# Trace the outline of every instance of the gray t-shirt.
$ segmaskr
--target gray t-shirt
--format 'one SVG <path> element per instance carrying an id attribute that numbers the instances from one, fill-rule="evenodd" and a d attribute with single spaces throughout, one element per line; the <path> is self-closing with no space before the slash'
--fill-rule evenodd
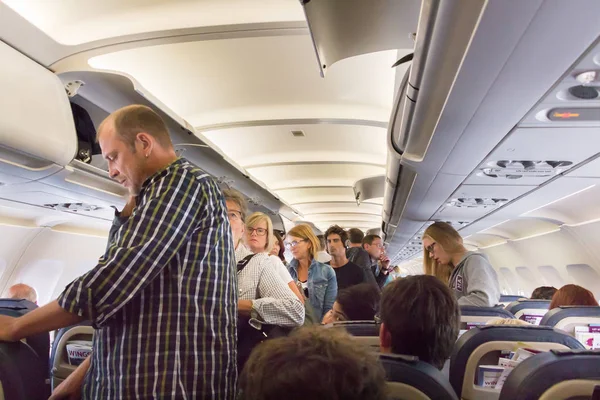
<path id="1" fill-rule="evenodd" d="M 500 296 L 500 292 L 497 274 L 491 265 L 486 255 L 481 253 L 473 252 L 467 252 L 452 272 L 449 283 L 450 287 L 453 291 L 458 301 L 459 305 L 463 305 L 485 307 L 492 307 L 499 303 Z"/>

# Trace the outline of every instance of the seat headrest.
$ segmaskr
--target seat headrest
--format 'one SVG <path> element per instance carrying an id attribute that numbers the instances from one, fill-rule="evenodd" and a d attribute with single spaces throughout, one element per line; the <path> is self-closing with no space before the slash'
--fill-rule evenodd
<path id="1" fill-rule="evenodd" d="M 418 359 L 418 357 L 412 356 L 389 354 L 382 354 L 378 357 L 380 362 L 386 372 L 386 380 L 390 382 L 396 382 L 405 384 L 414 387 L 432 399 L 457 399 L 456 394 L 449 383 L 446 377 L 437 369 L 431 365 Z"/>
<path id="2" fill-rule="evenodd" d="M 555 308 L 549 311 L 541 320 L 540 325 L 553 326 L 557 325 L 558 322 L 566 318 L 571 317 L 593 317 L 600 318 L 600 306 L 560 306 L 562 307 Z"/>
<path id="3" fill-rule="evenodd" d="M 486 343 L 499 341 L 508 342 L 548 342 L 560 344 L 571 349 L 584 349 L 583 345 L 573 337 L 559 330 L 544 326 L 496 325 L 485 326 L 473 328 L 462 335 L 455 344 L 450 363 L 450 382 L 457 393 L 462 393 L 465 370 L 470 356 L 478 347 Z"/>
<path id="4" fill-rule="evenodd" d="M 501 307 L 487 307 L 465 306 L 460 306 L 461 316 L 485 316 L 505 318 L 509 318 L 514 319 L 514 315 Z"/>
<path id="5" fill-rule="evenodd" d="M 0 309 L 9 309 L 19 311 L 24 314 L 39 307 L 36 304 L 28 300 L 24 299 L 14 299 L 2 298 L 0 301 Z"/>
<path id="6" fill-rule="evenodd" d="M 350 334 L 354 336 L 379 336 L 380 324 L 374 321 L 339 321 L 324 326 L 327 328 L 344 328 Z"/>
<path id="7" fill-rule="evenodd" d="M 538 354 L 523 361 L 509 375 L 501 391 L 500 400 L 506 400 L 520 398 L 539 398 L 548 390 L 561 382 L 575 380 L 599 379 L 598 368 L 600 364 L 600 350 L 552 350 L 551 351 Z"/>
<path id="8" fill-rule="evenodd" d="M 505 310 L 509 311 L 513 314 L 515 314 L 519 311 L 525 309 L 548 309 L 550 305 L 551 301 L 549 300 L 531 300 L 527 299 L 525 300 L 521 300 L 513 302 L 506 306 Z"/>
<path id="9" fill-rule="evenodd" d="M 524 298 L 524 296 L 516 295 L 501 295 L 499 301 L 502 302 L 512 302 L 517 301 Z"/>

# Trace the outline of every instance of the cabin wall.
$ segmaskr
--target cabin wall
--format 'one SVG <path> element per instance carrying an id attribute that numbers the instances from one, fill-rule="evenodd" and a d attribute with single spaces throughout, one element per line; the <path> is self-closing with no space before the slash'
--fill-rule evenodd
<path id="1" fill-rule="evenodd" d="M 104 253 L 107 237 L 67 233 L 54 231 L 50 228 L 22 228 L 0 225 L 0 234 L 3 238 L 0 249 L 0 285 L 2 296 L 6 296 L 8 288 L 15 283 L 24 283 L 34 287 L 38 293 L 38 304 L 43 305 L 56 298 L 62 291 L 66 285 L 95 266 L 99 257 Z M 2 270 L 1 265 L 6 265 Z"/>

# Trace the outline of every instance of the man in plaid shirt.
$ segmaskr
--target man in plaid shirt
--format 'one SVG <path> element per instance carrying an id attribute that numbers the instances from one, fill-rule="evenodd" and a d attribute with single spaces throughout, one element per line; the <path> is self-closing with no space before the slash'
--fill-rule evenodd
<path id="1" fill-rule="evenodd" d="M 0 317 L 0 340 L 17 340 L 35 333 L 61 328 L 85 320 L 91 320 L 95 330 L 92 356 L 54 393 L 53 398 L 66 397 L 80 390 L 85 399 L 161 398 L 184 399 L 234 399 L 236 383 L 236 350 L 237 288 L 234 250 L 222 192 L 211 177 L 185 160 L 177 158 L 165 124 L 155 112 L 144 106 L 129 106 L 112 113 L 101 125 L 97 134 L 103 156 L 107 160 L 111 177 L 129 189 L 136 202 L 131 214 L 116 231 L 104 255 L 92 270 L 70 283 L 57 300 L 20 318 Z"/>

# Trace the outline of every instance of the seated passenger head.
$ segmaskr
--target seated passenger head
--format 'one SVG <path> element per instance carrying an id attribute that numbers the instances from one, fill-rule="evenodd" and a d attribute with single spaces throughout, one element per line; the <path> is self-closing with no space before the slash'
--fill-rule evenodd
<path id="1" fill-rule="evenodd" d="M 345 257 L 346 253 L 346 243 L 348 239 L 348 236 L 345 230 L 337 225 L 334 225 L 329 227 L 325 233 L 325 237 L 327 248 L 328 253 L 335 257 Z"/>
<path id="2" fill-rule="evenodd" d="M 255 212 L 246 219 L 246 242 L 250 250 L 254 253 L 269 252 L 273 246 L 274 242 L 273 229 L 273 225 L 269 216 L 261 212 Z"/>
<path id="3" fill-rule="evenodd" d="M 110 177 L 126 187 L 132 195 L 137 195 L 146 179 L 167 166 L 174 161 L 177 157 L 171 141 L 168 129 L 165 123 L 157 113 L 149 107 L 141 105 L 130 105 L 114 112 L 105 119 L 98 128 L 97 139 L 102 151 L 103 157 L 107 160 Z"/>
<path id="4" fill-rule="evenodd" d="M 339 291 L 335 302 L 331 311 L 323 321 L 324 324 L 343 321 L 373 321 L 378 311 L 381 297 L 379 289 L 370 283 L 363 283 L 343 289 Z"/>
<path id="5" fill-rule="evenodd" d="M 230 222 L 233 238 L 235 248 L 237 248 L 239 244 L 243 239 L 245 228 L 244 222 L 246 217 L 247 209 L 246 201 L 243 195 L 239 192 L 233 189 L 225 189 L 223 192 L 225 198 L 229 222 Z"/>
<path id="6" fill-rule="evenodd" d="M 384 247 L 383 242 L 380 236 L 372 234 L 364 236 L 362 243 L 363 248 L 366 250 L 373 259 L 379 259 L 383 252 Z"/>
<path id="7" fill-rule="evenodd" d="M 349 243 L 351 246 L 362 247 L 362 242 L 364 238 L 364 234 L 360 229 L 356 228 L 352 228 L 348 230 Z"/>
<path id="8" fill-rule="evenodd" d="M 532 324 L 520 319 L 504 318 L 494 318 L 487 321 L 485 325 L 517 325 L 528 326 Z"/>
<path id="9" fill-rule="evenodd" d="M 37 294 L 36 290 L 32 287 L 23 283 L 19 283 L 12 286 L 8 289 L 8 298 L 15 299 L 23 299 L 28 300 L 36 304 L 37 304 Z"/>
<path id="10" fill-rule="evenodd" d="M 558 290 L 554 287 L 548 286 L 543 286 L 536 288 L 532 293 L 530 299 L 535 300 L 533 299 L 546 300 L 552 300 L 552 298 L 557 291 Z"/>
<path id="11" fill-rule="evenodd" d="M 283 261 L 285 261 L 284 252 L 285 252 L 285 248 L 283 240 L 280 234 L 276 231 L 274 231 L 273 236 L 273 247 L 270 252 L 270 254 L 278 257 Z"/>
<path id="12" fill-rule="evenodd" d="M 423 249 L 424 249 L 423 258 L 423 263 L 425 274 L 435 276 L 447 283 L 450 277 L 453 267 L 453 260 L 460 259 L 466 250 L 463 244 L 463 240 L 459 233 L 449 224 L 444 222 L 435 222 L 426 229 L 422 237 Z"/>
<path id="13" fill-rule="evenodd" d="M 381 352 L 417 356 L 421 360 L 441 369 L 451 353 L 459 332 L 460 320 L 460 313 L 458 304 L 453 294 L 448 287 L 435 277 L 426 275 L 416 275 L 393 281 L 384 288 L 380 307 L 381 328 L 380 332 Z"/>
<path id="14" fill-rule="evenodd" d="M 295 225 L 288 233 L 286 245 L 290 250 L 294 258 L 298 260 L 303 259 L 307 259 L 311 260 L 316 258 L 320 245 L 317 237 L 310 226 L 306 224 Z"/>
<path id="15" fill-rule="evenodd" d="M 327 400 L 332 399 L 341 400 L 386 399 L 385 373 L 373 354 L 359 346 L 354 345 L 352 337 L 342 330 L 313 327 L 298 329 L 289 336 L 265 341 L 253 351 L 240 376 L 240 400 Z"/>
<path id="16" fill-rule="evenodd" d="M 553 296 L 549 309 L 551 309 L 563 306 L 598 306 L 598 303 L 592 292 L 578 285 L 568 284 L 559 289 Z"/>

